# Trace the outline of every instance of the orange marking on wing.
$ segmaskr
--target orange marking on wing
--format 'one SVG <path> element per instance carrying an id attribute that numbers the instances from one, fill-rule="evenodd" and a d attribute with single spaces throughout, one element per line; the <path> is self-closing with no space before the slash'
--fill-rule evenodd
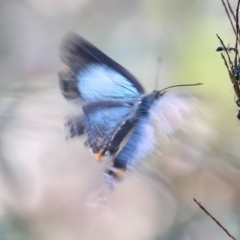
<path id="1" fill-rule="evenodd" d="M 101 162 L 102 161 L 104 156 L 101 151 L 100 152 L 95 154 L 95 156 L 98 162 Z"/>

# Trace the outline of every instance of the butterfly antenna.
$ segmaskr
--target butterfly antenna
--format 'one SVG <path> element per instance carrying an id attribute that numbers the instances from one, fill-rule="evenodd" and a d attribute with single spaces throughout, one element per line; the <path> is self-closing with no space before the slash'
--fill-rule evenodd
<path id="1" fill-rule="evenodd" d="M 162 62 L 163 61 L 162 57 L 158 57 L 157 60 L 156 68 L 155 83 L 155 89 L 158 89 L 158 86 L 160 73 Z"/>
<path id="2" fill-rule="evenodd" d="M 161 90 L 161 92 L 171 88 L 179 87 L 188 86 L 194 86 L 203 85 L 203 83 L 197 83 L 195 84 L 187 84 L 173 85 L 174 86 L 167 87 Z"/>

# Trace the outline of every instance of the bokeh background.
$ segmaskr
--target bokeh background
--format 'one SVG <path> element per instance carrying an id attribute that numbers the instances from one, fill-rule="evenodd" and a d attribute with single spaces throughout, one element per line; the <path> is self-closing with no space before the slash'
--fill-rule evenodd
<path id="1" fill-rule="evenodd" d="M 42 0 L 0 1 L 0 240 L 7 240 L 86 240 L 104 239 L 119 240 L 152 240 L 168 239 L 175 240 L 230 239 L 194 202 L 193 198 L 198 199 L 236 238 L 240 238 L 240 159 L 240 126 L 236 116 L 238 109 L 235 103 L 233 90 L 228 75 L 221 58 L 215 50 L 220 44 L 216 36 L 217 32 L 227 43 L 234 44 L 234 36 L 220 0 L 201 1 L 173 0 L 131 0 Z M 175 84 L 203 82 L 203 86 L 184 89 L 198 98 L 198 113 L 194 114 L 184 130 L 169 139 L 167 146 L 161 155 L 155 155 L 144 164 L 140 171 L 126 178 L 109 197 L 105 207 L 90 207 L 87 203 L 96 202 L 104 183 L 102 174 L 106 165 L 98 164 L 83 144 L 83 139 L 66 140 L 63 125 L 66 116 L 79 112 L 78 107 L 72 105 L 65 100 L 59 91 L 57 73 L 62 68 L 58 56 L 58 49 L 61 41 L 68 31 L 77 32 L 132 72 L 140 81 L 147 91 L 151 91 L 155 84 L 156 60 L 158 56 L 163 58 L 159 83 L 159 89 Z M 231 2 L 235 10 L 236 0 Z M 183 91 L 183 89 L 176 89 L 172 91 Z"/>

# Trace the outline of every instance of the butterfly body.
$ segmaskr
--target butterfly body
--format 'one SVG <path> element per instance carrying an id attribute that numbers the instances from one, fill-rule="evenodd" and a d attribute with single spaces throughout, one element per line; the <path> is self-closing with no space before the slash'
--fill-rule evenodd
<path id="1" fill-rule="evenodd" d="M 121 179 L 126 171 L 136 166 L 136 163 L 144 159 L 153 148 L 155 143 L 153 122 L 157 120 L 167 134 L 180 127 L 182 116 L 181 111 L 189 112 L 185 97 L 177 94 L 165 96 L 165 91 L 154 91 L 150 94 L 146 94 L 143 88 L 137 80 L 125 69 L 98 49 L 84 39 L 75 34 L 70 34 L 63 42 L 60 48 L 60 57 L 62 61 L 68 68 L 59 73 L 60 87 L 62 93 L 66 99 L 73 101 L 81 107 L 83 115 L 71 117 L 66 124 L 69 129 L 69 137 L 75 137 L 83 135 L 88 136 L 85 144 L 100 162 L 104 156 L 109 155 L 111 159 L 105 174 L 107 182 L 113 185 L 120 179 Z"/>

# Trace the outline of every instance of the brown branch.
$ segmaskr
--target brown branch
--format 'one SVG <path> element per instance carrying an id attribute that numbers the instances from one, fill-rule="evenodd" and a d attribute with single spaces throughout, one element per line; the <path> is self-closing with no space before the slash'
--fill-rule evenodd
<path id="1" fill-rule="evenodd" d="M 239 84 L 239 80 L 235 80 L 233 83 L 233 86 L 236 94 L 238 98 L 239 100 L 240 98 L 240 93 Z"/>
<path id="2" fill-rule="evenodd" d="M 231 235 L 227 229 L 214 217 L 206 210 L 207 209 L 203 207 L 200 202 L 199 202 L 194 198 L 193 197 L 194 201 L 195 202 L 196 202 L 199 207 L 211 218 L 212 218 L 212 219 L 219 227 L 223 229 L 228 236 L 234 240 L 238 240 L 232 235 Z"/>
<path id="3" fill-rule="evenodd" d="M 229 20 L 233 30 L 236 36 L 236 34 L 237 34 L 234 26 L 230 15 L 226 5 L 224 1 L 225 0 L 221 0 L 224 7 L 224 8 Z"/>
<path id="4" fill-rule="evenodd" d="M 236 11 L 236 35 L 235 50 L 235 58 L 234 63 L 235 61 L 235 66 L 236 68 L 237 64 L 238 48 L 239 34 L 239 10 L 240 0 L 238 0 Z"/>
<path id="5" fill-rule="evenodd" d="M 232 73 L 229 68 L 227 61 L 224 55 L 221 53 L 221 56 L 228 71 L 229 75 L 230 78 L 233 83 L 233 77 Z"/>
<path id="6" fill-rule="evenodd" d="M 224 48 L 224 50 L 226 53 L 227 54 L 229 63 L 232 68 L 233 64 L 229 55 L 229 54 L 228 50 L 223 41 L 218 34 L 216 34 L 220 42 Z"/>
<path id="7" fill-rule="evenodd" d="M 229 0 L 226 0 L 228 7 L 230 11 L 235 22 L 236 22 L 236 18 L 233 11 L 229 2 Z"/>

